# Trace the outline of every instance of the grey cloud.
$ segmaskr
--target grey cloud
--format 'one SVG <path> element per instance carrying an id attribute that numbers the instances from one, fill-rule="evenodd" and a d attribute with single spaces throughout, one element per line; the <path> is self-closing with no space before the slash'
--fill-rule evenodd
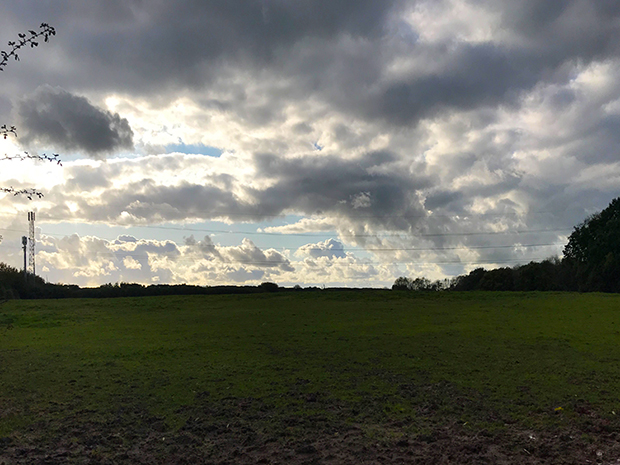
<path id="1" fill-rule="evenodd" d="M 136 253 L 146 254 L 150 253 L 155 254 L 159 256 L 165 256 L 172 259 L 175 259 L 181 256 L 181 253 L 178 247 L 174 242 L 170 241 L 164 241 L 160 242 L 143 240 L 138 242 L 138 244 L 135 249 Z"/>
<path id="2" fill-rule="evenodd" d="M 265 275 L 265 271 L 257 269 L 249 270 L 243 267 L 230 270 L 226 273 L 226 277 L 231 280 L 238 283 L 256 280 L 261 280 Z"/>
<path id="3" fill-rule="evenodd" d="M 178 221 L 191 217 L 198 218 L 209 218 L 229 215 L 234 218 L 253 211 L 250 206 L 239 200 L 232 192 L 217 187 L 192 184 L 185 182 L 178 186 L 160 185 L 148 178 L 131 183 L 121 188 L 108 188 L 103 194 L 93 201 L 86 198 L 76 191 L 72 195 L 79 208 L 79 215 L 88 221 L 119 222 L 121 213 L 126 212 L 133 217 L 125 220 L 129 223 L 144 221 L 155 222 Z M 52 218 L 71 218 L 75 215 L 67 208 L 64 200 L 67 194 L 62 184 L 54 187 L 45 197 L 52 201 L 57 200 L 46 213 Z M 100 203 L 99 198 L 105 198 L 105 203 Z"/>
<path id="4" fill-rule="evenodd" d="M 358 159 L 352 160 L 343 160 L 334 156 L 321 156 L 283 159 L 267 154 L 256 155 L 255 160 L 258 174 L 263 177 L 277 179 L 275 185 L 262 191 L 250 191 L 265 211 L 280 212 L 286 209 L 298 210 L 307 214 L 324 213 L 359 216 L 354 199 L 363 193 L 373 200 L 363 211 L 367 222 L 377 222 L 397 229 L 409 227 L 408 223 L 399 222 L 397 218 L 389 218 L 390 215 L 419 215 L 422 211 L 422 207 L 415 195 L 416 191 L 429 187 L 431 181 L 424 172 L 425 167 L 421 164 L 416 172 L 404 173 L 395 168 L 387 173 L 375 173 L 372 169 L 385 164 L 394 159 L 392 154 L 383 152 L 372 152 Z"/>
<path id="5" fill-rule="evenodd" d="M 134 163 L 143 163 L 142 169 L 148 171 L 159 165 L 166 169 L 176 163 L 154 157 L 144 160 L 101 164 L 96 168 L 70 167 L 70 179 L 66 185 L 56 185 L 45 197 L 55 204 L 39 214 L 57 218 L 74 218 L 76 214 L 89 221 L 118 222 L 122 212 L 128 213 L 127 223 L 179 221 L 189 218 L 210 218 L 227 217 L 235 221 L 244 220 L 257 221 L 293 212 L 309 214 L 322 213 L 341 216 L 365 216 L 365 221 L 398 229 L 411 228 L 411 223 L 398 215 L 422 215 L 423 207 L 417 194 L 432 185 L 432 180 L 425 173 L 425 165 L 421 163 L 403 168 L 395 155 L 387 152 L 372 152 L 358 158 L 347 160 L 331 155 L 286 159 L 266 154 L 254 157 L 257 179 L 269 180 L 271 186 L 261 189 L 245 186 L 234 175 L 228 175 L 224 184 L 219 174 L 205 177 L 205 184 L 201 185 L 185 181 L 175 185 L 162 185 L 148 178 L 112 188 L 111 180 L 125 177 L 123 166 L 131 166 L 132 170 L 140 169 Z M 93 199 L 81 194 L 91 190 L 90 184 L 76 182 L 83 174 L 89 179 L 107 178 L 107 184 L 99 183 L 104 190 Z M 66 204 L 67 196 L 77 204 L 78 210 L 74 215 Z M 235 192 L 244 194 L 240 198 Z"/>
<path id="6" fill-rule="evenodd" d="M 9 98 L 8 97 L 0 96 L 0 120 L 4 122 L 5 121 L 9 121 L 9 117 L 13 106 Z"/>
<path id="7" fill-rule="evenodd" d="M 426 197 L 424 205 L 426 209 L 433 211 L 441 207 L 444 207 L 458 200 L 462 199 L 463 195 L 461 192 L 449 191 L 437 191 Z"/>
<path id="8" fill-rule="evenodd" d="M 237 247 L 230 247 L 222 248 L 219 253 L 236 263 L 246 264 L 251 266 L 264 267 L 270 268 L 275 267 L 282 269 L 284 271 L 295 271 L 288 259 L 275 250 L 271 249 L 264 251 L 258 248 L 253 242 L 248 239 L 243 239 L 242 244 Z"/>
<path id="9" fill-rule="evenodd" d="M 99 206 L 85 206 L 88 212 L 101 220 L 114 219 L 121 211 L 126 211 L 137 218 L 144 218 L 150 221 L 172 221 L 184 219 L 192 216 L 201 218 L 231 215 L 232 217 L 248 212 L 248 205 L 238 199 L 232 192 L 211 186 L 206 186 L 184 183 L 179 186 L 166 186 L 158 185 L 148 179 L 139 182 L 130 184 L 127 190 L 111 192 L 104 210 Z"/>
<path id="10" fill-rule="evenodd" d="M 309 124 L 304 122 L 300 122 L 300 123 L 295 124 L 292 129 L 294 133 L 298 134 L 303 135 L 311 133 L 313 129 L 312 128 Z"/>
<path id="11" fill-rule="evenodd" d="M 514 1 L 478 1 L 477 7 L 503 12 L 506 34 L 513 35 L 517 39 L 468 43 L 453 39 L 447 42 L 406 44 L 393 38 L 372 55 L 360 55 L 353 61 L 347 53 L 336 54 L 326 63 L 310 74 L 321 83 L 321 93 L 335 104 L 348 111 L 374 119 L 384 120 L 391 124 L 407 125 L 416 124 L 419 120 L 454 110 L 466 110 L 504 105 L 519 105 L 523 92 L 530 90 L 541 82 L 568 81 L 574 66 L 620 56 L 620 48 L 618 44 L 620 9 L 609 2 L 568 1 L 564 2 Z M 397 60 L 418 56 L 419 63 L 414 76 L 390 80 L 383 79 L 382 71 L 390 60 Z M 370 51 L 377 44 L 371 43 L 365 49 Z"/>
<path id="12" fill-rule="evenodd" d="M 590 131 L 577 141 L 573 143 L 573 147 L 567 151 L 567 155 L 572 155 L 589 165 L 601 163 L 611 163 L 620 161 L 620 120 L 620 115 L 611 115 L 600 119 L 596 124 L 590 125 Z"/>
<path id="13" fill-rule="evenodd" d="M 44 86 L 18 102 L 17 109 L 20 128 L 20 141 L 27 146 L 51 147 L 56 150 L 78 151 L 98 158 L 117 150 L 133 148 L 133 133 L 127 120 L 91 104 L 86 98 L 74 95 L 59 88 Z"/>
<path id="14" fill-rule="evenodd" d="M 64 187 L 70 192 L 79 192 L 88 191 L 95 188 L 106 188 L 110 187 L 109 170 L 98 169 L 90 166 L 83 166 L 74 171 L 74 176 L 68 179 Z"/>
<path id="15" fill-rule="evenodd" d="M 192 234 L 189 237 L 185 238 L 185 245 L 191 248 L 198 250 L 200 254 L 203 258 L 216 258 L 221 259 L 221 255 L 212 240 L 209 236 L 205 236 L 202 241 L 197 241 Z"/>
<path id="16" fill-rule="evenodd" d="M 578 0 L 559 0 L 551 2 L 542 2 L 535 0 L 503 0 L 492 2 L 484 2 L 494 9 L 499 9 L 502 13 L 503 25 L 523 37 L 532 46 L 538 48 L 538 53 L 548 59 L 564 60 L 570 57 L 588 60 L 609 55 L 617 55 L 620 50 L 617 43 L 617 36 L 619 31 L 618 20 L 620 16 L 620 5 L 614 0 L 604 0 L 592 2 Z"/>
<path id="17" fill-rule="evenodd" d="M 119 235 L 115 243 L 135 243 L 139 240 L 133 236 L 129 235 Z"/>
<path id="18" fill-rule="evenodd" d="M 510 53 L 501 47 L 493 44 L 474 45 L 462 44 L 453 52 L 441 51 L 449 56 L 449 66 L 437 73 L 389 84 L 376 96 L 366 100 L 364 111 L 372 117 L 386 117 L 389 121 L 401 124 L 408 124 L 428 116 L 434 116 L 437 112 L 455 108 L 465 110 L 487 106 L 494 106 L 500 103 L 516 102 L 520 91 L 531 87 L 538 82 L 543 69 L 531 70 L 527 63 L 531 59 L 519 52 Z"/>
<path id="19" fill-rule="evenodd" d="M 223 0 L 200 0 L 157 2 L 110 2 L 102 0 L 85 3 L 78 0 L 66 0 L 52 7 L 30 0 L 15 3 L 11 10 L 13 22 L 29 25 L 38 20 L 32 12 L 42 15 L 61 32 L 56 39 L 67 55 L 81 62 L 84 68 L 74 80 L 87 88 L 90 84 L 84 78 L 88 73 L 97 83 L 117 77 L 115 85 L 129 86 L 137 91 L 146 89 L 160 93 L 163 87 L 202 86 L 224 61 L 238 60 L 262 66 L 275 60 L 280 54 L 301 41 L 314 38 L 328 40 L 344 35 L 371 40 L 383 34 L 388 16 L 402 0 L 301 0 L 294 2 L 275 0 L 241 0 L 234 2 Z"/>

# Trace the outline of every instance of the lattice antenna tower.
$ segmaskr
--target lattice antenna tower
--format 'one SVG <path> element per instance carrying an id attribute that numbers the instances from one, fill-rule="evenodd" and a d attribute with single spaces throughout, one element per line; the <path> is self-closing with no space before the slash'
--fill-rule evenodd
<path id="1" fill-rule="evenodd" d="M 29 230 L 29 237 L 28 244 L 29 258 L 28 267 L 30 274 L 31 272 L 34 277 L 35 273 L 35 212 L 28 212 Z"/>

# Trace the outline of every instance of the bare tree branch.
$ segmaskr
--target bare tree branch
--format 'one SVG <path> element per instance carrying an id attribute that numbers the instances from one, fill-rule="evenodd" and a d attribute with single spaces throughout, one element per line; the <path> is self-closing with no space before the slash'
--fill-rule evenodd
<path id="1" fill-rule="evenodd" d="M 4 71 L 4 69 L 11 59 L 19 61 L 19 56 L 18 51 L 23 48 L 28 46 L 31 48 L 37 47 L 41 38 L 47 43 L 50 37 L 56 34 L 55 28 L 46 23 L 41 23 L 38 31 L 30 30 L 26 33 L 18 33 L 18 40 L 8 42 L 9 47 L 8 51 L 0 50 L 0 71 Z M 36 160 L 54 162 L 61 166 L 61 162 L 57 154 L 47 155 L 32 155 L 25 151 L 24 153 L 10 156 L 5 154 L 0 161 L 21 160 Z M 12 194 L 15 196 L 24 195 L 30 200 L 43 197 L 43 193 L 33 188 L 25 189 L 19 189 L 0 187 L 0 193 Z M 17 131 L 15 126 L 8 126 L 5 124 L 0 127 L 0 137 L 5 140 L 10 135 L 17 136 Z"/>
<path id="2" fill-rule="evenodd" d="M 35 189 L 15 189 L 11 187 L 8 188 L 0 187 L 0 192 L 9 193 L 15 196 L 21 195 L 25 195 L 31 201 L 34 197 L 41 198 L 45 195 Z"/>
<path id="3" fill-rule="evenodd" d="M 0 136 L 6 139 L 8 135 L 12 134 L 16 136 L 17 135 L 16 128 L 15 126 L 11 126 L 9 127 L 5 124 L 1 126 L 0 127 Z"/>
<path id="4" fill-rule="evenodd" d="M 46 42 L 48 42 L 50 36 L 54 36 L 56 32 L 54 28 L 46 23 L 41 23 L 39 31 L 28 30 L 28 33 L 18 33 L 18 40 L 8 42 L 9 47 L 10 47 L 8 51 L 0 50 L 0 71 L 3 71 L 11 58 L 17 61 L 19 60 L 19 56 L 17 52 L 24 47 L 29 46 L 32 48 L 38 46 L 38 41 L 41 37 Z"/>
<path id="5" fill-rule="evenodd" d="M 30 159 L 31 160 L 36 160 L 47 161 L 55 163 L 62 166 L 62 164 L 58 154 L 47 155 L 47 154 L 37 155 L 33 155 L 26 152 L 22 153 L 24 154 L 8 155 L 4 154 L 4 157 L 0 157 L 0 161 L 18 160 L 22 161 Z"/>

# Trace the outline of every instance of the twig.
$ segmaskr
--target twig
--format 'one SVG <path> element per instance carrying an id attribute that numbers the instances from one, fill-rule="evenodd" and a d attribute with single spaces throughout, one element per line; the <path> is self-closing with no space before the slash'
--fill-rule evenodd
<path id="1" fill-rule="evenodd" d="M 17 135 L 16 131 L 16 127 L 14 126 L 7 127 L 6 123 L 5 125 L 0 126 L 0 136 L 2 136 L 5 140 L 9 134 Z"/>
<path id="2" fill-rule="evenodd" d="M 3 71 L 11 58 L 14 58 L 17 62 L 19 59 L 18 50 L 28 45 L 33 48 L 39 45 L 37 39 L 42 37 L 46 43 L 48 41 L 50 36 L 54 36 L 56 32 L 54 28 L 46 23 L 41 23 L 39 31 L 28 30 L 28 33 L 18 33 L 19 40 L 15 41 L 9 41 L 8 44 L 10 48 L 8 51 L 0 50 L 0 71 Z"/>
<path id="3" fill-rule="evenodd" d="M 0 161 L 21 160 L 19 161 L 30 160 L 37 160 L 53 162 L 59 164 L 57 165 L 62 165 L 61 161 L 58 154 L 47 155 L 47 154 L 37 155 L 33 155 L 26 152 L 22 153 L 24 154 L 8 155 L 4 154 L 4 157 L 0 158 Z"/>
<path id="4" fill-rule="evenodd" d="M 34 197 L 41 198 L 45 195 L 33 188 L 29 189 L 15 189 L 12 187 L 6 188 L 0 187 L 0 192 L 9 193 L 13 194 L 15 196 L 21 195 L 25 195 L 31 201 Z"/>

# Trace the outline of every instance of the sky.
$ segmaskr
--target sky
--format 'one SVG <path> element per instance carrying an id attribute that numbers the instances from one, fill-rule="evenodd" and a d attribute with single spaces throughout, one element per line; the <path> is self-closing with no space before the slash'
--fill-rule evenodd
<path id="1" fill-rule="evenodd" d="M 620 195 L 620 4 L 614 0 L 182 0 L 4 0 L 0 22 L 0 46 L 46 21 L 58 34 L 35 48 L 25 50 L 0 73 L 0 124 L 16 125 L 18 135 L 0 142 L 0 154 L 59 154 L 63 166 L 47 162 L 0 160 L 0 187 L 38 188 L 45 196 L 34 200 L 0 194 L 0 261 L 22 267 L 21 236 L 28 234 L 27 211 L 37 212 L 36 272 L 49 281 L 90 286 L 121 282 L 255 285 L 268 280 L 282 285 L 372 287 L 390 286 L 398 276 L 444 279 L 481 267 L 513 266 L 560 255 L 573 227 Z"/>

